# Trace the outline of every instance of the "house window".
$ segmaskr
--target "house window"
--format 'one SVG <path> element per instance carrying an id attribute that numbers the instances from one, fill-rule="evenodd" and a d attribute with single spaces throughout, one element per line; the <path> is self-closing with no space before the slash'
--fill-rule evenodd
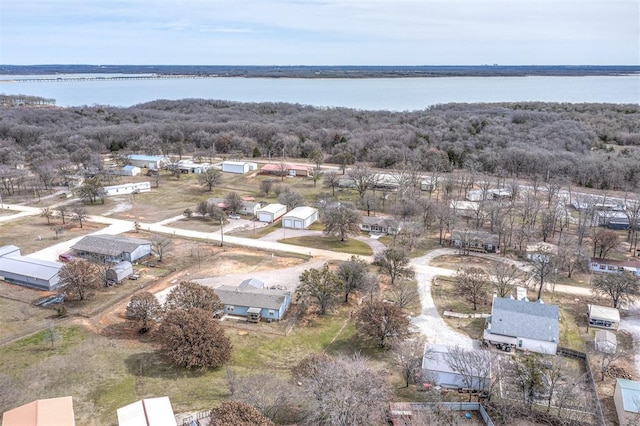
<path id="1" fill-rule="evenodd" d="M 269 310 L 268 313 L 270 316 L 274 316 L 275 315 L 275 311 L 273 310 Z"/>
<path id="2" fill-rule="evenodd" d="M 615 271 L 616 269 L 616 267 L 612 265 L 611 265 L 607 268 L 611 271 Z"/>
<path id="3" fill-rule="evenodd" d="M 232 312 L 234 311 L 234 306 L 230 305 L 227 306 L 227 311 Z"/>
<path id="4" fill-rule="evenodd" d="M 599 269 L 604 270 L 606 269 L 606 265 L 599 265 Z"/>

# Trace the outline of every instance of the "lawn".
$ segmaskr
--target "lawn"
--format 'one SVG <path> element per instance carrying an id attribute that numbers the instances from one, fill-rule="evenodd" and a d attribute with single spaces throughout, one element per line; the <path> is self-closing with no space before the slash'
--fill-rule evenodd
<path id="1" fill-rule="evenodd" d="M 0 401 L 0 410 L 5 410 L 16 404 L 53 395 L 73 395 L 77 423 L 81 424 L 114 425 L 116 409 L 143 397 L 169 395 L 176 413 L 187 411 L 208 409 L 216 402 L 229 397 L 226 385 L 226 372 L 224 368 L 204 372 L 188 371 L 168 365 L 158 354 L 152 341 L 146 336 L 135 340 L 123 337 L 108 339 L 101 335 L 92 334 L 82 327 L 72 325 L 56 326 L 53 349 L 48 329 L 4 347 L 0 354 L 0 371 L 10 375 L 15 382 L 29 385 L 15 387 L 17 399 L 10 402 Z M 343 327 L 349 315 L 349 309 L 340 309 L 331 315 L 311 318 L 304 326 L 297 327 L 287 336 L 266 335 L 227 328 L 227 335 L 231 338 L 234 349 L 229 365 L 239 376 L 259 373 L 288 378 L 288 369 L 308 353 L 322 351 L 329 347 L 329 352 L 353 351 L 353 326 Z"/>
<path id="2" fill-rule="evenodd" d="M 61 219 L 52 217 L 50 226 L 46 219 L 38 216 L 29 216 L 18 220 L 0 223 L 0 246 L 11 244 L 17 245 L 21 250 L 21 254 L 26 255 L 44 249 L 52 245 L 94 232 L 105 227 L 106 225 L 84 222 L 82 228 L 76 223 L 66 220 L 66 228 L 57 238 L 53 229 L 54 226 L 62 225 Z"/>
<path id="3" fill-rule="evenodd" d="M 279 240 L 279 242 L 294 245 L 312 248 L 328 250 L 358 255 L 369 256 L 373 254 L 371 248 L 366 244 L 360 241 L 353 239 L 349 239 L 345 241 L 341 241 L 335 238 L 331 237 L 305 236 L 300 237 L 290 238 Z"/>

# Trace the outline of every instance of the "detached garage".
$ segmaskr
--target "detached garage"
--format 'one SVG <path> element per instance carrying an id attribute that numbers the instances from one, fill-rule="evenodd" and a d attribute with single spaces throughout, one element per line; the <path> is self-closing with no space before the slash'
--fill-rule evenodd
<path id="1" fill-rule="evenodd" d="M 222 164 L 222 171 L 225 172 L 232 173 L 243 174 L 247 173 L 251 171 L 257 170 L 257 163 L 250 162 L 236 161 L 223 161 Z"/>
<path id="2" fill-rule="evenodd" d="M 258 210 L 256 214 L 258 221 L 262 222 L 271 223 L 277 220 L 285 214 L 287 210 L 285 205 L 274 203 L 276 204 L 270 204 Z"/>
<path id="3" fill-rule="evenodd" d="M 292 210 L 283 216 L 282 222 L 282 226 L 286 228 L 297 229 L 305 229 L 318 220 L 318 211 L 316 208 L 305 206 L 301 206 L 303 207 L 298 207 Z"/>

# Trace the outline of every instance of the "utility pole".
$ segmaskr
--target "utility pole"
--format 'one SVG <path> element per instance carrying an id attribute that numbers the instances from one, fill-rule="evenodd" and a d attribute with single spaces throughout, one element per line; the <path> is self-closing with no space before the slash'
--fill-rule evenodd
<path id="1" fill-rule="evenodd" d="M 223 247 L 223 217 L 224 216 L 220 215 L 220 232 L 221 234 L 220 247 Z"/>

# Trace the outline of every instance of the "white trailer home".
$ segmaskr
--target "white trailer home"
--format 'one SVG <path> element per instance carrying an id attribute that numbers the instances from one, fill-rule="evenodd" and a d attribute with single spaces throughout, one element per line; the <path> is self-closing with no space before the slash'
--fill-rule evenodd
<path id="1" fill-rule="evenodd" d="M 107 197 L 108 196 L 125 195 L 143 192 L 151 192 L 151 182 L 138 182 L 136 183 L 128 183 L 119 185 L 105 186 L 104 189 Z"/>

